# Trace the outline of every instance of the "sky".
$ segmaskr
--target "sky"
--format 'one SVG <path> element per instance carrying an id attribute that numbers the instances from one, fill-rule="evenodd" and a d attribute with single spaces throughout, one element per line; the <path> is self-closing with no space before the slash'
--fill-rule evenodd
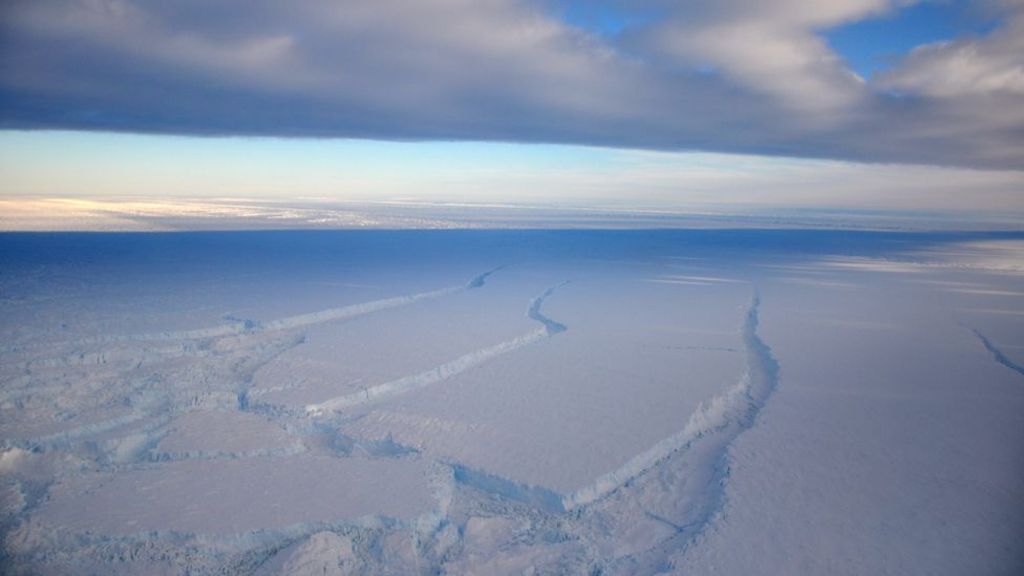
<path id="1" fill-rule="evenodd" d="M 266 0 L 6 0 L 0 7 L 0 195 L 105 198 L 134 196 L 383 199 L 686 207 L 703 203 L 875 209 L 981 209 L 1024 212 L 1024 3 L 1020 0 L 829 0 L 632 0 L 300 0 L 285 3 Z"/>

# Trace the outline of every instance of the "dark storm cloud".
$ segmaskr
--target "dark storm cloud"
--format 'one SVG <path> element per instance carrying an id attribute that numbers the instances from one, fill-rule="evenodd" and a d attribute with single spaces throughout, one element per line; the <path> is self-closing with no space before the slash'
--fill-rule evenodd
<path id="1" fill-rule="evenodd" d="M 990 167 L 1024 167 L 1024 90 L 1020 90 L 1021 57 L 1010 38 L 1021 20 L 1019 4 L 1000 4 L 1004 24 L 990 36 L 916 51 L 877 84 L 856 77 L 816 34 L 822 29 L 881 14 L 907 2 L 880 0 L 837 0 L 833 2 L 778 0 L 606 3 L 658 15 L 610 36 L 579 28 L 557 19 L 558 10 L 537 0 L 313 0 L 295 1 L 7 0 L 0 21 L 0 122 L 7 128 L 59 128 L 202 134 L 358 137 L 389 139 L 465 139 L 575 143 L 661 149 L 691 149 L 891 162 L 915 162 Z M 965 53 L 976 57 L 968 78 L 956 67 Z"/>

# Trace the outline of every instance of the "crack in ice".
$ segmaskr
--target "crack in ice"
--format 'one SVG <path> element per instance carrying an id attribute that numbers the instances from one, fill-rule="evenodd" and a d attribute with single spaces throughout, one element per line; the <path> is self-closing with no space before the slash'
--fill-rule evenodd
<path id="1" fill-rule="evenodd" d="M 1019 364 L 1011 359 L 988 338 L 977 329 L 968 327 L 976 337 L 980 341 L 996 362 L 1009 369 L 1023 376 L 1024 376 L 1024 365 Z"/>
<path id="2" fill-rule="evenodd" d="M 464 284 L 418 293 L 377 300 L 282 318 L 264 323 L 251 320 L 240 320 L 231 324 L 181 331 L 168 331 L 133 335 L 86 339 L 78 344 L 105 343 L 128 341 L 195 340 L 260 333 L 298 328 L 333 321 L 348 319 L 380 311 L 399 307 L 422 301 L 435 299 L 483 287 L 488 277 L 506 266 L 500 266 L 473 277 L 470 281 Z"/>
<path id="3" fill-rule="evenodd" d="M 543 294 L 532 300 L 527 315 L 544 326 L 509 340 L 467 354 L 423 372 L 407 376 L 355 392 L 329 399 L 323 402 L 307 405 L 306 409 L 307 415 L 320 416 L 328 413 L 366 404 L 432 385 L 471 369 L 490 360 L 551 337 L 567 330 L 566 326 L 542 315 L 540 309 L 544 300 L 565 283 L 547 289 Z"/>
<path id="4" fill-rule="evenodd" d="M 657 466 L 676 453 L 688 448 L 697 440 L 711 434 L 726 434 L 725 446 L 743 431 L 751 426 L 759 410 L 777 385 L 778 365 L 771 353 L 770 349 L 757 335 L 758 314 L 760 303 L 759 295 L 755 294 L 747 313 L 743 331 L 743 338 L 747 355 L 747 371 L 737 384 L 724 393 L 699 406 L 682 430 L 660 441 L 647 450 L 635 456 L 619 469 L 606 473 L 589 485 L 566 496 L 563 503 L 565 509 L 570 510 L 599 501 Z"/>

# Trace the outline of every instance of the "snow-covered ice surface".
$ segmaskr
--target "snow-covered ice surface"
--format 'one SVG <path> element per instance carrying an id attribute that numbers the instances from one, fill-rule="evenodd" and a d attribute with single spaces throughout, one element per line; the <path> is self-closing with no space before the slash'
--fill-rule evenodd
<path id="1" fill-rule="evenodd" d="M 1024 566 L 1024 236 L 998 233 L 886 233 L 794 230 L 588 231 L 489 231 L 479 230 L 138 234 L 0 235 L 0 566 L 12 574 L 1020 574 Z"/>

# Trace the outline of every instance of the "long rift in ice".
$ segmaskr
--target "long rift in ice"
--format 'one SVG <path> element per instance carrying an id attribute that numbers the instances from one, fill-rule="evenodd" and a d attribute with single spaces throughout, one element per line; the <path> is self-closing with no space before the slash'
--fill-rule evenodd
<path id="1" fill-rule="evenodd" d="M 996 362 L 1017 373 L 1024 376 L 1024 366 L 1013 361 L 989 339 L 977 329 L 973 328 L 969 328 L 976 337 L 993 357 Z"/>
<path id="2" fill-rule="evenodd" d="M 435 299 L 483 287 L 489 276 L 505 267 L 500 266 L 473 277 L 470 281 L 464 284 L 418 293 L 377 300 L 282 318 L 264 323 L 247 320 L 240 321 L 225 325 L 190 330 L 158 332 L 125 336 L 115 336 L 87 340 L 86 343 L 95 343 L 127 341 L 195 340 L 299 328 L 326 322 L 349 319 L 380 311 L 399 307 L 422 301 Z"/>
<path id="3" fill-rule="evenodd" d="M 724 393 L 701 405 L 691 416 L 682 430 L 660 441 L 647 450 L 633 458 L 620 468 L 600 476 L 595 482 L 563 498 L 564 509 L 570 510 L 593 503 L 609 495 L 650 470 L 676 453 L 686 449 L 697 440 L 712 434 L 723 435 L 721 446 L 726 446 L 740 433 L 752 425 L 758 412 L 777 385 L 778 365 L 769 348 L 760 338 L 757 333 L 760 299 L 755 293 L 744 323 L 743 336 L 747 359 L 747 371 L 736 385 Z"/>
<path id="4" fill-rule="evenodd" d="M 541 313 L 541 307 L 544 301 L 557 289 L 567 284 L 568 281 L 549 288 L 542 294 L 532 301 L 527 313 L 528 317 L 542 324 L 547 335 L 550 336 L 566 331 L 568 329 L 565 325 L 555 321 L 546 316 Z"/>
<path id="5" fill-rule="evenodd" d="M 320 403 L 308 405 L 305 412 L 311 415 L 319 415 L 369 403 L 435 384 L 466 371 L 492 359 L 553 336 L 567 330 L 566 326 L 543 315 L 540 311 L 543 302 L 563 283 L 548 289 L 542 294 L 532 300 L 527 315 L 543 325 L 538 329 L 492 346 L 471 352 L 441 365 L 420 373 L 411 375 L 364 389 L 360 391 L 336 397 Z"/>
<path id="6" fill-rule="evenodd" d="M 500 476 L 471 468 L 462 464 L 452 463 L 453 479 L 457 482 L 500 497 L 506 499 L 525 503 L 550 513 L 560 513 L 564 512 L 560 495 L 549 489 L 539 486 L 516 482 Z"/>

